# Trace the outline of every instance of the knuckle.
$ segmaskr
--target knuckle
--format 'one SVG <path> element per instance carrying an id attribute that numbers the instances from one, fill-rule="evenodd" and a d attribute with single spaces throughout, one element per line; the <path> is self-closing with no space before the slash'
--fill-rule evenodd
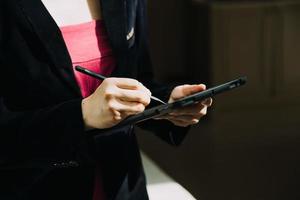
<path id="1" fill-rule="evenodd" d="M 141 85 L 140 84 L 140 82 L 134 79 L 131 79 L 133 84 L 137 86 Z"/>
<path id="2" fill-rule="evenodd" d="M 139 94 L 136 98 L 138 102 L 144 102 L 144 98 L 140 95 Z"/>
<path id="3" fill-rule="evenodd" d="M 110 99 L 114 98 L 115 94 L 115 92 L 111 89 L 109 88 L 104 91 L 104 95 L 105 99 Z"/>
<path id="4" fill-rule="evenodd" d="M 108 82 L 108 78 L 103 80 L 101 85 L 106 85 Z"/>
<path id="5" fill-rule="evenodd" d="M 139 80 L 138 82 L 136 79 L 124 78 L 121 80 L 125 83 L 127 83 L 127 84 L 137 88 L 139 86 L 140 86 Z"/>
<path id="6" fill-rule="evenodd" d="M 108 109 L 113 110 L 115 110 L 115 107 L 113 101 L 108 101 L 108 104 L 107 102 Z"/>
<path id="7" fill-rule="evenodd" d="M 145 110 L 145 106 L 142 104 L 138 104 L 136 107 L 136 111 L 139 112 L 143 112 Z"/>
<path id="8" fill-rule="evenodd" d="M 105 92 L 104 95 L 105 99 L 112 99 L 113 97 L 113 95 L 111 93 L 107 92 Z"/>
<path id="9" fill-rule="evenodd" d="M 116 78 L 110 78 L 112 77 L 104 79 L 103 83 L 105 80 L 105 82 L 110 83 L 111 83 L 116 81 Z"/>
<path id="10" fill-rule="evenodd" d="M 144 111 L 145 108 L 143 104 L 139 104 L 137 107 L 137 111 L 140 112 Z"/>
<path id="11" fill-rule="evenodd" d="M 134 84 L 140 87 L 144 87 L 142 83 L 139 81 L 135 79 L 131 79 L 134 80 Z"/>
<path id="12" fill-rule="evenodd" d="M 111 84 L 111 78 L 107 78 L 105 79 L 104 79 L 102 83 L 103 85 L 107 85 Z"/>

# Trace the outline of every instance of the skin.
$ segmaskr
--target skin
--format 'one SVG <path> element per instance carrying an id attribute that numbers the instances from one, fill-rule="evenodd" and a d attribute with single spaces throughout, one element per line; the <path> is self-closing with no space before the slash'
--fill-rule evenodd
<path id="1" fill-rule="evenodd" d="M 106 78 L 93 94 L 86 98 L 82 102 L 82 108 L 83 118 L 86 128 L 89 129 L 97 128 L 100 129 L 109 128 L 114 126 L 127 117 L 131 115 L 139 113 L 144 111 L 146 106 L 150 103 L 150 97 L 151 93 L 149 90 L 136 80 L 132 79 L 124 78 Z"/>
<path id="2" fill-rule="evenodd" d="M 209 98 L 205 100 L 191 106 L 185 107 L 160 118 L 162 119 L 166 119 L 170 121 L 175 125 L 179 126 L 184 127 L 195 124 L 197 124 L 201 118 L 207 114 L 207 110 L 212 104 L 212 98 Z M 203 84 L 198 84 L 200 85 L 184 85 L 178 86 L 174 88 L 171 94 L 168 102 L 170 103 L 180 99 L 198 92 L 204 91 L 207 87 Z"/>
<path id="3" fill-rule="evenodd" d="M 104 80 L 94 93 L 82 101 L 82 107 L 83 119 L 87 130 L 92 129 L 101 129 L 110 128 L 116 125 L 127 117 L 144 111 L 147 105 L 149 105 L 150 101 L 151 92 L 137 80 L 125 78 L 109 78 Z M 176 110 L 176 111 L 159 119 L 166 119 L 178 126 L 184 127 L 198 123 L 201 118 L 206 115 L 207 109 L 212 103 L 212 99 L 208 99 L 192 106 L 185 108 Z M 201 84 L 199 85 L 184 85 L 176 87 L 172 92 L 169 101 L 171 102 L 196 92 L 205 90 L 205 85 Z"/>
<path id="4" fill-rule="evenodd" d="M 99 20 L 103 19 L 102 18 L 101 8 L 100 1 L 98 0 L 87 0 L 87 2 L 90 12 L 92 19 Z"/>
<path id="5" fill-rule="evenodd" d="M 125 78 L 108 78 L 101 84 L 93 94 L 82 101 L 82 107 L 83 119 L 87 130 L 92 129 L 101 129 L 113 127 L 130 115 L 137 114 L 144 111 L 150 101 L 151 92 L 137 80 Z M 207 110 L 212 104 L 212 99 L 210 98 L 191 106 L 176 110 L 176 111 L 161 117 L 156 120 L 166 119 L 172 122 L 174 125 L 184 127 L 198 123 L 201 118 L 207 114 Z M 206 86 L 202 84 L 198 85 L 182 85 L 175 88 L 174 89 L 171 94 L 168 102 L 172 102 L 191 94 L 205 90 Z M 101 6 L 98 0 L 87 0 L 87 2 L 90 12 L 92 18 L 97 20 L 102 19 Z"/>
<path id="6" fill-rule="evenodd" d="M 113 127 L 128 116 L 143 112 L 150 102 L 151 92 L 144 86 L 136 80 L 125 78 L 109 78 L 102 82 L 102 83 L 92 95 L 82 100 L 82 113 L 84 122 L 86 129 L 103 129 Z M 161 119 L 166 119 L 178 126 L 186 126 L 198 123 L 201 117 L 207 114 L 207 107 L 211 106 L 212 100 L 208 99 L 195 105 L 181 109 L 160 118 Z M 83 13 L 81 17 L 85 19 L 89 14 L 92 19 L 97 20 L 102 19 L 101 8 L 100 2 L 97 0 L 76 0 L 76 3 L 81 5 L 84 12 L 90 12 L 88 13 Z M 170 96 L 169 102 L 171 102 L 197 92 L 205 90 L 205 85 L 183 85 L 175 88 L 172 92 Z M 70 18 L 68 9 L 61 8 L 58 12 L 52 12 L 54 18 L 64 26 L 63 18 L 67 18 L 69 19 L 68 23 L 82 23 L 79 18 L 74 19 Z M 53 9 L 53 0 L 42 0 L 48 7 Z"/>

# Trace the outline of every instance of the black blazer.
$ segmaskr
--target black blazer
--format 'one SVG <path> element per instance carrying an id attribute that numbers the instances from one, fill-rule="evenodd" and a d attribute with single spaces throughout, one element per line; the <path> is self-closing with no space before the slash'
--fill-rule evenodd
<path id="1" fill-rule="evenodd" d="M 109 131 L 96 130 L 85 133 L 81 110 L 81 96 L 72 71 L 72 63 L 59 29 L 40 0 L 0 0 L 0 7 L 0 175 L 0 200 L 28 199 L 32 200 L 51 199 L 80 199 L 85 200 L 92 199 L 95 166 L 98 161 L 102 169 L 105 190 L 109 199 L 134 199 L 141 200 L 148 199 L 145 184 L 145 179 L 141 163 L 139 151 L 134 132 L 134 127 L 129 126 L 119 130 L 114 129 Z M 132 77 L 140 80 L 158 96 L 166 99 L 169 90 L 153 84 L 153 75 L 148 52 L 146 20 L 146 0 L 114 0 L 101 0 L 103 17 L 114 54 L 117 60 L 117 67 L 112 76 Z M 178 128 L 165 121 L 153 121 L 149 120 L 140 126 L 152 130 L 157 135 L 170 143 L 176 145 L 185 137 L 186 129 Z"/>

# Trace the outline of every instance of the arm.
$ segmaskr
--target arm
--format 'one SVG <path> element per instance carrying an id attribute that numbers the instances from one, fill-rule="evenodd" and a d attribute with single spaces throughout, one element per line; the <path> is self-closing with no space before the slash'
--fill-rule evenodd
<path id="1" fill-rule="evenodd" d="M 81 99 L 72 100 L 60 103 L 60 104 L 41 109 L 25 111 L 14 111 L 6 106 L 5 99 L 2 95 L 0 99 L 0 147 L 1 149 L 0 164 L 7 162 L 15 162 L 27 160 L 43 159 L 47 161 L 60 160 L 78 160 L 80 156 L 88 157 L 88 144 L 84 128 L 84 124 L 82 119 L 81 106 Z"/>
<path id="2" fill-rule="evenodd" d="M 6 1 L 1 1 L 0 6 L 0 88 L 0 167 L 5 164 L 12 163 L 16 165 L 27 160 L 43 160 L 47 162 L 51 160 L 75 160 L 80 158 L 84 159 L 88 157 L 87 142 L 82 118 L 81 105 L 81 99 L 70 100 L 51 106 L 38 109 L 17 109 L 12 106 L 10 99 L 17 99 L 28 98 L 15 95 L 9 93 L 10 87 L 6 73 L 10 68 L 4 64 L 4 43 L 8 38 L 6 29 L 10 29 L 9 22 L 11 19 L 7 12 Z M 9 81 L 14 81 L 14 73 Z M 19 89 L 22 90 L 22 84 Z"/>
<path id="3" fill-rule="evenodd" d="M 172 91 L 173 87 L 171 86 L 163 86 L 159 84 L 154 81 L 154 76 L 150 57 L 147 32 L 148 34 L 147 25 L 147 21 L 145 17 L 138 17 L 138 26 L 140 30 L 139 32 L 141 33 L 137 39 L 137 43 L 139 46 L 140 51 L 139 60 L 138 80 L 142 82 L 145 86 L 151 90 L 153 96 L 158 97 L 166 102 L 167 102 Z M 168 143 L 172 145 L 178 145 L 182 142 L 186 135 L 189 129 L 188 127 L 180 127 L 176 126 L 168 120 L 156 120 L 152 119 L 138 124 L 140 128 L 150 131 Z M 145 9 L 141 9 L 145 6 L 145 1 L 140 1 L 140 9 L 137 9 L 141 12 L 143 11 L 145 12 L 138 15 L 142 16 L 146 16 Z"/>
<path id="4" fill-rule="evenodd" d="M 175 87 L 170 87 L 162 86 L 154 82 L 154 79 L 149 50 L 147 19 L 146 6 L 146 2 L 147 1 L 143 0 L 139 2 L 139 15 L 138 19 L 139 35 L 137 42 L 139 46 L 140 51 L 139 60 L 139 64 L 138 79 L 147 87 L 152 91 L 153 95 L 158 97 L 167 102 L 171 102 L 189 95 L 193 93 L 205 90 L 205 86 L 201 84 L 202 85 L 186 85 Z M 202 102 L 188 108 L 181 109 L 162 118 L 158 120 L 149 120 L 138 125 L 143 128 L 151 131 L 169 143 L 175 145 L 179 145 L 183 140 L 189 129 L 189 126 L 198 123 L 200 118 L 206 115 L 207 109 L 211 104 L 211 98 L 209 100 Z"/>

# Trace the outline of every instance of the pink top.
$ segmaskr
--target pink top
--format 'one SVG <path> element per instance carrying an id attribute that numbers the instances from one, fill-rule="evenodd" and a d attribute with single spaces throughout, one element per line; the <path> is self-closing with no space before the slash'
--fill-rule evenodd
<path id="1" fill-rule="evenodd" d="M 107 34 L 103 22 L 99 20 L 95 20 L 90 22 L 76 25 L 61 27 L 61 31 L 68 49 L 70 55 L 72 60 L 73 66 L 74 73 L 78 84 L 81 90 L 82 95 L 84 98 L 90 95 L 95 91 L 102 81 L 86 75 L 74 70 L 74 66 L 78 65 L 94 71 L 105 76 L 110 76 L 116 64 L 108 39 Z M 93 200 L 106 200 L 105 195 L 103 190 L 100 165 L 96 168 L 95 177 L 95 184 L 94 189 Z"/>
<path id="2" fill-rule="evenodd" d="M 61 30 L 70 55 L 72 60 L 73 66 L 79 65 L 86 68 L 96 72 L 105 76 L 110 76 L 116 64 L 108 39 L 107 34 L 102 20 L 93 20 L 93 21 L 76 25 L 61 27 Z M 75 76 L 78 84 L 81 90 L 82 95 L 84 98 L 90 95 L 95 91 L 102 81 L 81 73 L 74 70 Z"/>

